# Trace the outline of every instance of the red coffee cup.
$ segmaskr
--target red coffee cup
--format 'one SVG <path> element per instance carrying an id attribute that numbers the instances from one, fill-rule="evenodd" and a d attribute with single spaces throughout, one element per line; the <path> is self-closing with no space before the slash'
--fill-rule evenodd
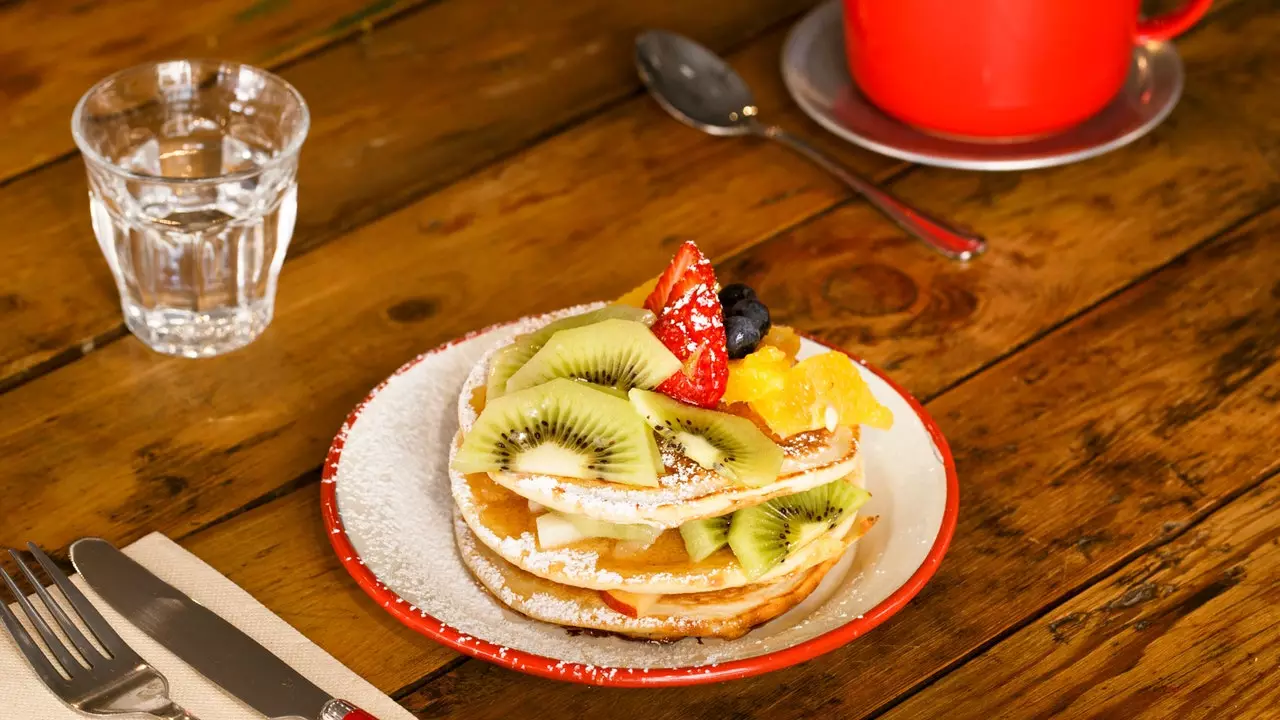
<path id="1" fill-rule="evenodd" d="M 882 110 L 909 124 L 938 133 L 979 138 L 1008 138 L 1042 135 L 1066 129 L 1099 112 L 1121 89 L 1131 66 L 1134 43 L 1169 39 L 1187 30 L 1207 12 L 1212 0 L 1190 0 L 1178 11 L 1142 21 L 1138 19 L 1140 0 L 843 0 L 846 49 L 851 73 L 861 91 Z"/>

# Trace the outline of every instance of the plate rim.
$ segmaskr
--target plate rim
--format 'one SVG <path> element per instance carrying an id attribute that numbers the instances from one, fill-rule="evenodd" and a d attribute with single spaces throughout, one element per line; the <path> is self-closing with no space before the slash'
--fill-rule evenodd
<path id="1" fill-rule="evenodd" d="M 797 49 L 802 33 L 810 30 L 809 25 L 817 25 L 821 14 L 840 10 L 840 0 L 829 0 L 808 11 L 788 32 L 779 56 L 781 73 L 787 93 L 809 118 L 840 139 L 879 154 L 922 165 L 954 169 L 991 172 L 1012 172 L 1056 167 L 1079 162 L 1103 155 L 1131 144 L 1151 132 L 1165 121 L 1179 103 L 1185 88 L 1185 71 L 1181 57 L 1172 41 L 1150 41 L 1146 44 L 1168 49 L 1175 61 L 1176 69 L 1169 101 L 1144 123 L 1103 143 L 1072 151 L 1031 157 L 979 159 L 930 154 L 903 149 L 849 129 L 823 109 L 799 87 L 803 74 L 790 60 L 801 52 Z M 958 142 L 976 148 L 982 148 L 986 145 Z M 1136 43 L 1132 52 L 1137 53 L 1142 46 Z"/>
<path id="2" fill-rule="evenodd" d="M 341 564 L 366 594 L 404 625 L 462 654 L 530 675 L 580 684 L 610 687 L 665 687 L 698 685 L 756 676 L 804 662 L 843 646 L 883 623 L 914 598 L 934 575 L 951 542 L 958 521 L 959 483 L 951 450 L 939 427 L 920 402 L 879 368 L 845 350 L 831 346 L 807 333 L 798 333 L 813 342 L 846 355 L 881 378 L 908 403 L 924 427 L 944 467 L 946 478 L 946 497 L 939 531 L 922 563 L 905 582 L 869 611 L 823 634 L 786 648 L 757 656 L 711 665 L 670 668 L 604 668 L 565 661 L 498 645 L 461 632 L 403 600 L 364 564 L 345 530 L 338 507 L 336 475 L 347 435 L 366 406 L 394 379 L 426 359 L 466 341 L 521 322 L 522 318 L 477 329 L 433 348 L 406 362 L 369 392 L 349 413 L 326 454 L 320 485 L 321 514 L 328 539 Z"/>

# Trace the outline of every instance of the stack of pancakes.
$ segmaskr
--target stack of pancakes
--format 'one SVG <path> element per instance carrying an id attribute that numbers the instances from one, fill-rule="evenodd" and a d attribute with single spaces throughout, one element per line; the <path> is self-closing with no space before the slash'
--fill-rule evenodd
<path id="1" fill-rule="evenodd" d="M 837 525 L 796 550 L 763 575 L 749 579 L 727 546 L 694 563 L 690 558 L 678 527 L 688 521 L 717 517 L 839 480 L 861 486 L 864 475 L 857 428 L 805 432 L 779 442 L 786 456 L 777 481 L 760 487 L 745 487 L 692 461 L 675 445 L 659 443 L 665 469 L 656 488 L 527 473 L 499 472 L 464 474 L 451 469 L 452 492 L 456 505 L 455 530 L 460 556 L 479 582 L 502 603 L 529 617 L 563 626 L 656 640 L 704 637 L 734 638 L 796 606 L 812 592 L 845 551 L 875 520 L 851 512 Z M 548 550 L 539 546 L 536 517 L 549 511 L 614 523 L 650 526 L 663 529 L 650 544 L 593 536 Z M 457 449 L 483 408 L 487 362 L 482 362 L 472 371 L 459 400 L 460 431 L 452 451 Z"/>

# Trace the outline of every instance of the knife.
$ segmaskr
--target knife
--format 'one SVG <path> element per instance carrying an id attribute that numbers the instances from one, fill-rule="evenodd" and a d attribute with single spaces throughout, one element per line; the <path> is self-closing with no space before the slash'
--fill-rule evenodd
<path id="1" fill-rule="evenodd" d="M 206 678 L 268 718 L 297 716 L 310 720 L 377 720 L 371 715 L 342 700 L 335 699 L 233 625 L 163 581 L 104 540 L 90 537 L 73 543 L 69 554 L 78 573 L 111 607 Z"/>

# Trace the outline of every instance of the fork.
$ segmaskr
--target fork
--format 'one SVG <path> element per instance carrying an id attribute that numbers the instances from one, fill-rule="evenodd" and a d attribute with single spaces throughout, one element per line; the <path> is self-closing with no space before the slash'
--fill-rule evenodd
<path id="1" fill-rule="evenodd" d="M 37 611 L 12 576 L 0 566 L 0 575 L 56 662 L 56 667 L 6 604 L 0 599 L 0 619 L 37 675 L 67 705 L 81 712 L 100 716 L 141 712 L 167 720 L 198 720 L 169 699 L 166 679 L 127 645 L 81 592 L 35 543 L 28 543 L 28 550 L 52 579 L 86 627 L 106 652 L 101 652 L 89 641 L 15 550 L 9 552 L 51 616 L 78 653 L 78 659 Z"/>

